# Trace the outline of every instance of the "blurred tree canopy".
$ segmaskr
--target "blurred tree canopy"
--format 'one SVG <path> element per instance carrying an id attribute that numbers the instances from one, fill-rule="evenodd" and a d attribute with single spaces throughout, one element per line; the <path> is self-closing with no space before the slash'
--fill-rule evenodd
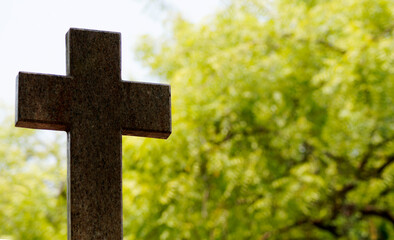
<path id="1" fill-rule="evenodd" d="M 171 83 L 173 102 L 173 135 L 166 141 L 127 138 L 124 142 L 124 222 L 126 239 L 380 239 L 394 238 L 394 195 L 393 191 L 394 169 L 394 0 L 349 0 L 345 1 L 293 0 L 259 1 L 233 1 L 226 9 L 201 24 L 191 24 L 181 18 L 175 20 L 168 35 L 161 39 L 143 38 L 138 51 L 139 57 L 155 74 Z"/>
<path id="2" fill-rule="evenodd" d="M 273 1 L 245 0 L 230 2 L 224 9 L 202 23 L 192 24 L 179 17 L 172 22 L 170 31 L 162 39 L 142 38 L 137 52 L 142 62 L 151 68 L 153 73 L 172 85 L 173 134 L 167 141 L 139 138 L 123 138 L 123 175 L 124 231 L 125 239 L 355 239 L 392 239 L 394 235 L 394 28 L 394 0 L 277 0 Z M 5 120 L 0 126 L 0 238 L 15 239 L 66 239 L 65 158 L 59 155 L 64 144 L 60 140 L 44 141 L 33 130 L 13 129 L 11 120 Z"/>
<path id="3" fill-rule="evenodd" d="M 65 152 L 61 151 L 62 145 L 58 135 L 53 139 L 48 139 L 48 136 L 41 135 L 41 138 L 37 131 L 17 128 L 14 127 L 13 119 L 8 118 L 1 120 L 0 127 L 0 239 L 30 240 L 33 239 L 66 239 L 67 234 L 66 205 L 66 191 L 65 187 L 66 177 Z M 3 108 L 0 115 L 6 115 Z"/>

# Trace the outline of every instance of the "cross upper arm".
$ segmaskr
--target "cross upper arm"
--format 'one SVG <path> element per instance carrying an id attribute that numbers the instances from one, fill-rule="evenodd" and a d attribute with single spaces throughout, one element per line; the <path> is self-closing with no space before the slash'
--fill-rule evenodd
<path id="1" fill-rule="evenodd" d="M 171 94 L 169 85 L 161 84 L 134 82 L 121 82 L 121 120 L 122 134 L 127 135 L 160 138 L 167 138 L 171 133 L 171 106 L 170 102 Z"/>
<path id="2" fill-rule="evenodd" d="M 63 130 L 67 130 L 67 126 L 69 122 L 69 116 L 68 112 L 71 99 L 72 84 L 73 80 L 71 77 L 54 75 L 49 75 L 20 72 L 17 77 L 17 84 L 15 125 L 19 127 L 24 127 L 38 129 Z"/>

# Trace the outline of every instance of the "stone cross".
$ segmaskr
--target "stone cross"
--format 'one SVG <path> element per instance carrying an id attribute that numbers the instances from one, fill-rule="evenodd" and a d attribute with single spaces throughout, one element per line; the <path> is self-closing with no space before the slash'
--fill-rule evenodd
<path id="1" fill-rule="evenodd" d="M 160 138 L 166 139 L 171 133 L 170 85 L 135 82 L 126 82 L 121 80 L 121 60 L 120 33 L 107 32 L 78 29 L 70 29 L 66 36 L 67 75 L 63 76 L 20 72 L 17 78 L 16 119 L 16 126 L 29 128 L 67 131 L 68 146 L 67 181 L 68 239 L 76 240 L 91 239 L 123 239 L 122 214 L 122 134 L 127 135 Z"/>

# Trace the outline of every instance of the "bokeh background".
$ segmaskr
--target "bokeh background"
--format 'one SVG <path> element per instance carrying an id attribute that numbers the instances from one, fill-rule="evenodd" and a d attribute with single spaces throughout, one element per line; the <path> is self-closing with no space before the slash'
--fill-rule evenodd
<path id="1" fill-rule="evenodd" d="M 0 239 L 66 239 L 66 134 L 14 128 L 15 77 L 19 71 L 65 74 L 65 33 L 72 27 L 122 32 L 122 79 L 127 80 L 164 82 L 172 85 L 173 132 L 168 141 L 128 137 L 123 137 L 123 163 L 124 239 L 394 239 L 394 0 L 210 0 L 199 1 L 185 0 L 49 1 L 6 0 L 0 2 L 0 121 Z"/>

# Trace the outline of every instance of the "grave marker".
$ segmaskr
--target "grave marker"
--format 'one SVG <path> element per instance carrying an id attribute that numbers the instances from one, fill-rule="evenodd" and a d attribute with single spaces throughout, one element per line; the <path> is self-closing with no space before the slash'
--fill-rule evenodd
<path id="1" fill-rule="evenodd" d="M 17 79 L 16 116 L 16 127 L 67 131 L 68 150 L 67 177 L 68 239 L 123 239 L 122 220 L 122 134 L 126 135 L 159 138 L 167 138 L 171 133 L 171 118 L 170 85 L 135 82 L 125 82 L 121 80 L 121 60 L 120 33 L 96 31 L 80 29 L 70 29 L 66 36 L 67 76 L 62 76 L 19 72 Z"/>

